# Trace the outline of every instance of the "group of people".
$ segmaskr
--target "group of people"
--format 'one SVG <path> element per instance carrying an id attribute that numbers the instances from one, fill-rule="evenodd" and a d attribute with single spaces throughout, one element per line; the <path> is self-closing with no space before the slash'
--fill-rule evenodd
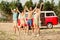
<path id="1" fill-rule="evenodd" d="M 12 10 L 11 8 L 11 10 L 13 14 L 13 24 L 15 32 L 16 34 L 16 29 L 17 27 L 18 31 L 21 30 L 21 29 L 23 25 L 23 29 L 26 30 L 24 32 L 28 34 L 29 34 L 29 25 L 32 29 L 32 33 L 33 35 L 36 30 L 38 34 L 37 33 L 38 37 L 40 33 L 39 24 L 40 21 L 41 23 L 40 18 L 40 14 L 43 3 L 40 4 L 40 8 L 37 4 L 36 2 L 36 6 L 33 10 L 31 6 L 28 10 L 27 6 L 26 5 L 22 11 L 21 13 L 18 9 L 18 8 Z M 20 26 L 18 28 L 17 23 L 17 16 L 18 12 L 20 16 L 19 15 L 20 21 Z M 34 18 L 33 22 L 34 28 L 32 25 L 32 17 L 34 12 L 36 12 L 36 13 L 33 18 Z M 27 10 L 28 12 L 28 17 L 27 15 L 28 20 L 26 22 L 26 18 L 25 15 Z M 24 25 L 27 24 L 27 26 Z"/>

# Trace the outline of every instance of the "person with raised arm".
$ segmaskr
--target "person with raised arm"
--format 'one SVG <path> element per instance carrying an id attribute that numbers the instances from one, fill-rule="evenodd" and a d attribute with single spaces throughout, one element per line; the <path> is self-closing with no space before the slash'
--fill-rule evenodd
<path id="1" fill-rule="evenodd" d="M 27 31 L 29 35 L 29 25 L 32 29 L 33 34 L 34 32 L 34 30 L 32 26 L 32 18 L 33 14 L 35 11 L 37 7 L 34 8 L 34 10 L 31 6 L 29 9 L 29 11 L 28 9 L 25 5 L 27 11 L 28 11 L 28 13 L 27 20 L 28 18 L 27 25 Z"/>
<path id="2" fill-rule="evenodd" d="M 21 16 L 20 17 L 20 31 L 22 29 L 24 29 L 24 35 L 26 32 L 26 28 L 25 23 L 26 25 L 26 16 L 25 18 L 26 9 L 24 8 L 21 13 L 18 11 L 19 12 Z M 22 27 L 23 25 L 23 28 Z"/>
<path id="3" fill-rule="evenodd" d="M 18 14 L 17 9 L 13 9 L 13 11 L 11 7 L 11 11 L 13 14 L 13 21 L 14 31 L 16 34 L 17 24 L 17 12 Z"/>
<path id="4" fill-rule="evenodd" d="M 35 12 L 36 14 L 34 16 L 34 22 L 33 20 L 34 28 L 34 32 L 37 32 L 37 36 L 41 35 L 40 34 L 39 23 L 40 22 L 41 24 L 40 15 L 41 10 L 42 6 L 42 2 L 40 5 L 40 8 L 38 5 L 36 11 Z"/>

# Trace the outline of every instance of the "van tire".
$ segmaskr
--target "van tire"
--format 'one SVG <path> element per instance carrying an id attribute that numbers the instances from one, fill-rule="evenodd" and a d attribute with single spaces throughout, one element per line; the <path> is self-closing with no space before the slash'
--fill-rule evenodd
<path id="1" fill-rule="evenodd" d="M 47 26 L 48 29 L 52 29 L 53 27 L 52 23 L 48 23 Z"/>

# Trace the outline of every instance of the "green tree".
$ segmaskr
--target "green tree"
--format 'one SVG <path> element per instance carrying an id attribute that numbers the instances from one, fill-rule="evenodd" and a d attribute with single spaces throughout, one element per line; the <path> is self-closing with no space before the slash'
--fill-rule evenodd
<path id="1" fill-rule="evenodd" d="M 59 19 L 59 23 L 60 21 L 60 1 L 59 1 L 57 9 L 58 10 L 57 12 Z"/>
<path id="2" fill-rule="evenodd" d="M 44 0 L 39 0 L 39 4 L 42 4 L 40 3 Z"/>
<path id="3" fill-rule="evenodd" d="M 47 11 L 49 10 L 50 12 L 51 8 L 51 5 L 49 1 L 48 1 L 44 3 L 44 10 Z"/>
<path id="4" fill-rule="evenodd" d="M 60 10 L 60 2 L 59 0 L 58 7 Z"/>
<path id="5" fill-rule="evenodd" d="M 14 9 L 15 9 L 17 6 L 19 10 L 23 10 L 21 9 L 23 8 L 21 3 L 15 2 L 11 2 L 11 3 L 3 1 L 0 3 L 0 11 L 1 9 L 4 13 L 4 15 L 5 15 L 7 20 L 11 20 L 12 15 L 11 8 Z"/>
<path id="6" fill-rule="evenodd" d="M 54 7 L 55 3 L 54 0 L 51 0 L 51 7 L 54 12 L 55 5 Z"/>
<path id="7" fill-rule="evenodd" d="M 47 11 L 54 11 L 55 5 L 54 7 L 54 2 L 52 1 L 51 3 L 48 1 L 44 3 L 44 10 Z"/>
<path id="8" fill-rule="evenodd" d="M 16 5 L 21 13 L 22 9 L 23 11 L 23 7 L 21 3 L 17 3 Z"/>
<path id="9" fill-rule="evenodd" d="M 33 4 L 32 0 L 29 1 L 28 0 L 25 4 L 25 7 L 26 5 L 29 9 Z"/>

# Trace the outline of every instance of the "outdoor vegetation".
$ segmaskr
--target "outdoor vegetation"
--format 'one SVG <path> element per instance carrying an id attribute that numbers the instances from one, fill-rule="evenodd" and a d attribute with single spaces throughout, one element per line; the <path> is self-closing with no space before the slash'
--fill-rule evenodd
<path id="1" fill-rule="evenodd" d="M 30 6 L 34 6 L 32 7 L 34 8 L 36 4 L 33 4 L 32 0 L 28 1 L 27 1 L 24 6 L 21 5 L 23 4 L 19 2 L 19 0 L 15 2 L 10 2 L 2 1 L 0 4 L 0 10 L 4 12 L 4 14 L 3 15 L 7 18 L 4 20 L 9 21 L 11 21 L 12 17 L 11 8 L 13 9 L 17 7 L 18 7 L 19 11 L 21 11 L 24 7 L 26 5 L 29 9 Z M 59 18 L 60 21 L 60 0 L 57 5 L 55 4 L 54 0 L 51 0 L 51 2 L 45 0 L 44 4 L 43 11 L 55 11 L 55 12 Z M 39 0 L 38 7 L 42 1 L 43 0 Z M 59 0 L 57 0 L 57 1 L 58 1 Z"/>

